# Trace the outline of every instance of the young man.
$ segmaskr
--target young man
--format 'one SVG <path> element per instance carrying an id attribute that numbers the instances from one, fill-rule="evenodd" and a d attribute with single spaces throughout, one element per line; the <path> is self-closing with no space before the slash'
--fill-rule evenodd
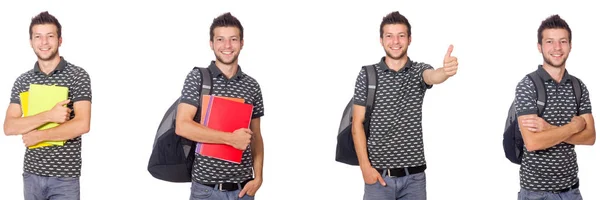
<path id="1" fill-rule="evenodd" d="M 179 105 L 176 119 L 176 133 L 195 142 L 227 144 L 240 150 L 244 150 L 241 165 L 208 157 L 197 154 L 193 167 L 192 178 L 191 199 L 210 199 L 215 200 L 238 199 L 254 199 L 255 194 L 262 184 L 263 154 L 263 142 L 260 129 L 260 117 L 264 116 L 262 95 L 260 87 L 256 80 L 243 72 L 238 63 L 238 56 L 243 46 L 243 28 L 239 20 L 228 12 L 215 18 L 210 28 L 210 46 L 216 56 L 216 61 L 212 61 L 208 67 L 212 79 L 214 95 L 238 98 L 243 98 L 245 102 L 253 105 L 253 111 L 249 129 L 243 128 L 230 133 L 226 133 L 208 128 L 194 121 L 194 117 L 198 109 L 199 88 L 201 88 L 202 78 L 199 69 L 194 69 L 187 75 L 182 92 L 181 101 Z"/>
<path id="2" fill-rule="evenodd" d="M 22 135 L 23 144 L 28 147 L 44 141 L 51 141 L 66 140 L 63 146 L 48 146 L 30 149 L 28 148 L 25 153 L 23 178 L 24 184 L 24 195 L 26 200 L 34 200 L 57 199 L 74 200 L 80 198 L 80 187 L 79 180 L 82 162 L 81 157 L 81 136 L 90 130 L 91 101 L 92 97 L 90 77 L 84 69 L 68 62 L 60 56 L 58 50 L 62 42 L 61 31 L 61 25 L 55 17 L 47 12 L 43 12 L 32 18 L 29 30 L 31 46 L 38 59 L 33 68 L 20 75 L 14 83 L 4 125 L 4 131 L 6 135 Z M 35 115 L 23 117 L 20 94 L 29 90 L 31 84 L 52 85 L 68 87 L 68 100 L 57 103 L 52 109 Z M 49 122 L 60 124 L 53 128 L 41 130 L 36 129 Z"/>
<path id="3" fill-rule="evenodd" d="M 573 82 L 576 78 L 567 72 L 565 64 L 571 49 L 571 30 L 566 22 L 557 15 L 553 15 L 542 22 L 538 30 L 538 49 L 543 57 L 543 64 L 538 66 L 536 73 L 541 77 L 546 89 L 547 99 L 542 117 L 537 117 L 537 94 L 532 80 L 526 77 L 519 82 L 516 89 L 516 109 L 518 116 L 518 121 L 525 145 L 524 153 L 520 170 L 520 185 L 521 189 L 517 198 L 521 200 L 528 199 L 582 199 L 579 189 L 578 168 L 574 145 L 593 145 L 595 141 L 595 130 L 593 117 L 591 113 L 591 103 L 588 90 L 581 80 L 580 85 L 582 90 L 579 108 L 577 108 L 574 92 Z"/>
<path id="4" fill-rule="evenodd" d="M 383 18 L 380 27 L 380 41 L 386 54 L 375 66 L 378 81 L 375 100 L 370 123 L 370 137 L 366 139 L 363 124 L 365 119 L 367 90 L 365 69 L 360 72 L 356 81 L 354 98 L 353 115 L 353 138 L 357 155 L 365 184 L 364 200 L 377 199 L 406 199 L 415 200 L 426 199 L 425 161 L 422 136 L 421 119 L 422 104 L 425 92 L 435 84 L 439 84 L 456 74 L 458 67 L 458 62 L 456 57 L 451 56 L 453 46 L 449 47 L 444 59 L 443 67 L 433 70 L 432 66 L 424 63 L 412 61 L 406 54 L 411 41 L 411 26 L 407 19 L 398 12 L 392 12 Z"/>

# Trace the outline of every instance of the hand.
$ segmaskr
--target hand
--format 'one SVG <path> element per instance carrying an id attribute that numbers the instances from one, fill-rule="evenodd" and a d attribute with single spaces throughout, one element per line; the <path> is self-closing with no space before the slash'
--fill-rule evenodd
<path id="1" fill-rule="evenodd" d="M 22 135 L 22 140 L 26 147 L 32 146 L 37 144 L 43 141 L 41 136 L 41 132 L 36 130 L 32 130 L 32 131 Z"/>
<path id="2" fill-rule="evenodd" d="M 569 124 L 572 124 L 575 129 L 576 134 L 577 133 L 582 131 L 586 126 L 586 122 L 584 118 L 579 116 L 574 116 Z"/>
<path id="3" fill-rule="evenodd" d="M 544 119 L 537 116 L 531 115 L 532 116 L 527 116 L 522 119 L 521 122 L 522 126 L 532 132 L 541 132 L 549 129 L 553 127 L 555 127 L 554 126 L 546 122 Z"/>
<path id="4" fill-rule="evenodd" d="M 252 131 L 249 129 L 245 128 L 241 128 L 234 131 L 231 136 L 232 136 L 229 142 L 231 146 L 232 146 L 237 149 L 241 150 L 245 150 L 250 143 L 251 141 L 252 135 Z"/>
<path id="5" fill-rule="evenodd" d="M 451 54 L 453 50 L 453 45 L 450 45 L 444 58 L 444 63 L 442 68 L 444 72 L 447 77 L 450 77 L 456 74 L 457 73 L 458 65 L 457 57 L 451 56 Z"/>
<path id="6" fill-rule="evenodd" d="M 262 179 L 256 179 L 249 181 L 240 192 L 238 196 L 240 198 L 241 198 L 245 195 L 251 196 L 255 196 L 256 193 L 262 184 Z"/>
<path id="7" fill-rule="evenodd" d="M 47 111 L 47 116 L 51 122 L 60 123 L 58 124 L 63 123 L 69 120 L 70 116 L 71 109 L 67 108 L 68 107 L 64 106 L 70 102 L 70 100 L 66 100 L 58 103 L 54 106 L 51 110 Z"/>
<path id="8" fill-rule="evenodd" d="M 361 167 L 361 169 L 363 177 L 365 183 L 371 185 L 369 184 L 374 184 L 377 182 L 379 182 L 382 186 L 386 186 L 386 184 L 379 172 L 374 168 L 370 166 L 366 167 Z"/>

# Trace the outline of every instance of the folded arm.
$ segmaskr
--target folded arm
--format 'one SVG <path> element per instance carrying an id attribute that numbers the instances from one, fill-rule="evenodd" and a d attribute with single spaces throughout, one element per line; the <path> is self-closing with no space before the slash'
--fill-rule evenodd
<path id="1" fill-rule="evenodd" d="M 586 125 L 584 129 L 581 131 L 573 135 L 565 140 L 564 142 L 571 144 L 578 145 L 594 145 L 596 139 L 596 135 L 594 121 L 593 117 L 591 113 L 587 113 L 589 114 L 584 114 L 580 116 L 585 120 Z"/>
<path id="2" fill-rule="evenodd" d="M 225 132 L 214 130 L 207 127 L 194 121 L 194 118 L 197 111 L 197 107 L 193 105 L 186 103 L 180 103 L 178 107 L 176 119 L 176 134 L 196 142 L 207 143 L 225 144 L 229 144 L 228 139 L 229 134 L 225 134 Z"/>
<path id="3" fill-rule="evenodd" d="M 75 113 L 74 118 L 53 128 L 48 129 L 40 131 L 38 131 L 42 141 L 55 141 L 72 139 L 82 135 L 89 132 L 90 128 L 91 114 L 91 102 L 86 100 L 82 100 L 73 103 L 73 109 Z"/>
<path id="4" fill-rule="evenodd" d="M 566 140 L 575 134 L 582 130 L 585 125 L 585 121 L 581 121 L 582 119 L 578 119 L 576 115 L 571 122 L 563 126 L 557 127 L 548 128 L 539 132 L 534 132 L 528 128 L 526 120 L 530 119 L 533 117 L 538 117 L 534 114 L 527 114 L 529 115 L 518 116 L 518 122 L 525 146 L 528 151 L 532 151 L 546 149 L 556 145 Z"/>
<path id="5" fill-rule="evenodd" d="M 4 123 L 4 129 L 5 135 L 20 135 L 25 134 L 29 132 L 46 123 L 51 122 L 49 117 L 45 114 L 48 112 L 43 112 L 32 116 L 22 117 L 22 112 L 21 105 L 16 103 L 10 103 L 7 109 L 6 115 Z"/>

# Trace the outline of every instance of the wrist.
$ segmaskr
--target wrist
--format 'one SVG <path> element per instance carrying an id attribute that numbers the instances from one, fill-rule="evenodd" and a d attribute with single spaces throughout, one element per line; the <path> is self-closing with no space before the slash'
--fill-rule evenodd
<path id="1" fill-rule="evenodd" d="M 41 116 L 43 123 L 47 123 L 52 122 L 50 118 L 50 114 L 49 112 L 51 111 L 44 111 L 46 112 L 42 112 L 41 115 Z"/>

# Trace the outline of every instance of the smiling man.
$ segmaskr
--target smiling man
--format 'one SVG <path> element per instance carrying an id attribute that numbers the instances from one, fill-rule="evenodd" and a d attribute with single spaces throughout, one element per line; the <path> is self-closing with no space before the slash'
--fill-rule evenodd
<path id="1" fill-rule="evenodd" d="M 192 172 L 191 200 L 219 200 L 254 199 L 255 194 L 262 184 L 263 154 L 263 142 L 260 129 L 260 117 L 264 116 L 262 95 L 260 87 L 256 80 L 242 71 L 238 63 L 238 57 L 244 43 L 243 36 L 243 28 L 238 19 L 228 12 L 214 19 L 210 29 L 210 46 L 214 53 L 217 60 L 211 62 L 208 67 L 213 84 L 212 91 L 213 95 L 245 99 L 245 103 L 253 104 L 253 111 L 249 129 L 243 128 L 230 133 L 226 133 L 208 128 L 193 120 L 198 110 L 202 77 L 199 69 L 192 70 L 187 76 L 181 94 L 181 102 L 178 107 L 176 122 L 176 134 L 196 142 L 226 144 L 243 151 L 242 162 L 238 164 L 196 154 Z"/>
<path id="2" fill-rule="evenodd" d="M 43 12 L 31 19 L 29 31 L 30 35 L 30 43 L 33 50 L 38 59 L 32 69 L 20 75 L 14 82 L 4 124 L 4 131 L 6 135 L 22 135 L 24 146 L 29 147 L 44 141 L 55 141 L 62 140 L 66 141 L 63 146 L 45 146 L 26 150 L 23 169 L 24 195 L 26 200 L 44 200 L 49 199 L 74 200 L 80 198 L 80 189 L 79 180 L 81 169 L 81 135 L 87 133 L 90 127 L 91 104 L 92 95 L 90 77 L 84 69 L 68 62 L 58 54 L 62 41 L 61 25 L 55 17 L 47 12 Z M 52 109 L 35 115 L 22 117 L 22 107 L 23 103 L 20 94 L 29 90 L 31 84 L 51 85 L 62 86 L 68 88 L 68 100 L 57 103 Z M 53 128 L 42 130 L 36 130 L 40 126 L 52 122 L 60 124 Z"/>
<path id="3" fill-rule="evenodd" d="M 451 56 L 453 48 L 452 44 L 448 49 L 446 54 L 443 58 L 443 66 L 435 70 L 429 64 L 413 61 L 407 55 L 408 48 L 411 42 L 411 26 L 407 19 L 398 12 L 393 12 L 384 17 L 380 25 L 380 42 L 386 55 L 374 66 L 378 82 L 370 122 L 370 137 L 366 138 L 363 123 L 365 119 L 367 92 L 366 73 L 364 67 L 360 72 L 356 80 L 354 97 L 352 133 L 356 151 L 365 184 L 364 199 L 369 200 L 379 199 L 384 200 L 396 199 L 417 200 L 426 200 L 426 182 L 425 172 L 426 166 L 422 133 L 421 118 L 422 104 L 426 90 L 431 88 L 435 84 L 439 84 L 456 74 L 458 67 L 457 57 Z"/>
<path id="4" fill-rule="evenodd" d="M 578 166 L 575 145 L 594 145 L 596 137 L 594 121 L 592 114 L 590 97 L 586 85 L 580 80 L 566 71 L 566 62 L 571 49 L 571 30 L 567 23 L 557 15 L 552 15 L 543 21 L 538 29 L 538 49 L 543 58 L 543 64 L 538 66 L 535 72 L 540 77 L 546 91 L 546 102 L 539 102 L 533 80 L 525 76 L 518 84 L 515 92 L 516 98 L 515 106 L 518 117 L 518 121 L 525 146 L 520 169 L 520 185 L 521 189 L 518 195 L 518 200 L 533 199 L 545 199 L 552 200 L 567 199 L 571 200 L 582 199 L 579 189 Z M 538 103 L 545 103 L 542 116 L 538 116 Z M 581 98 L 576 101 L 576 88 L 581 88 Z M 578 83 L 579 87 L 574 86 Z"/>

